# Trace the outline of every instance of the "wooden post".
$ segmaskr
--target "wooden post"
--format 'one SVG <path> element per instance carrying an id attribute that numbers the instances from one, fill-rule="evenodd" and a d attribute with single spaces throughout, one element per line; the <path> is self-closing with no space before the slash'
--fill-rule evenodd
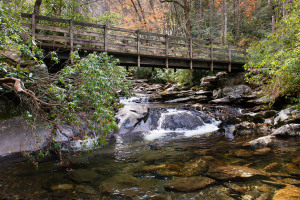
<path id="1" fill-rule="evenodd" d="M 213 67 L 213 58 L 214 60 L 213 51 L 213 44 L 211 39 L 210 44 L 210 55 L 211 59 L 210 70 L 213 71 L 214 70 Z"/>
<path id="2" fill-rule="evenodd" d="M 72 55 L 73 51 L 73 44 L 74 46 L 73 41 L 73 20 L 70 20 L 69 22 L 69 26 L 70 40 L 70 48 L 71 60 L 71 64 L 73 64 L 74 63 Z"/>
<path id="3" fill-rule="evenodd" d="M 190 61 L 189 65 L 190 69 L 190 84 L 192 87 L 193 83 L 193 51 L 192 42 L 192 38 L 190 38 L 189 41 L 189 53 Z"/>
<path id="4" fill-rule="evenodd" d="M 165 65 L 168 70 L 169 65 L 168 64 L 168 51 L 169 41 L 167 33 L 165 36 L 165 52 L 166 56 Z"/>
<path id="5" fill-rule="evenodd" d="M 174 72 L 178 71 L 176 70 L 178 69 L 174 68 Z"/>
<path id="6" fill-rule="evenodd" d="M 32 18 L 31 31 L 32 42 L 32 46 L 34 46 L 35 42 L 35 35 L 36 23 L 35 14 L 32 14 Z"/>
<path id="7" fill-rule="evenodd" d="M 128 73 L 129 69 L 129 66 L 126 66 L 126 70 Z"/>
<path id="8" fill-rule="evenodd" d="M 140 31 L 138 30 L 136 31 L 137 37 L 137 55 L 138 53 L 137 62 L 137 66 L 140 67 Z"/>
<path id="9" fill-rule="evenodd" d="M 104 52 L 107 52 L 107 27 L 105 24 L 103 28 L 104 30 L 104 34 L 103 32 L 104 36 L 103 34 L 104 42 Z"/>
<path id="10" fill-rule="evenodd" d="M 152 72 L 156 71 L 155 70 L 155 67 L 152 67 Z"/>
<path id="11" fill-rule="evenodd" d="M 231 46 L 232 45 L 228 44 L 228 57 L 229 63 L 228 72 L 231 72 L 231 59 L 232 61 L 231 56 Z"/>

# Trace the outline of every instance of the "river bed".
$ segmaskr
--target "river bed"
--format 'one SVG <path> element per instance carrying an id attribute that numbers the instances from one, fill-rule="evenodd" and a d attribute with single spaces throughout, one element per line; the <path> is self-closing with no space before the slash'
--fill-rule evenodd
<path id="1" fill-rule="evenodd" d="M 58 159 L 48 158 L 40 162 L 38 170 L 19 153 L 10 154 L 0 157 L 0 199 L 175 199 L 207 199 L 216 200 L 241 199 L 245 200 L 258 199 L 262 200 L 272 199 L 276 193 L 290 185 L 299 189 L 300 181 L 300 172 L 299 168 L 300 160 L 300 140 L 296 138 L 288 139 L 279 139 L 267 147 L 251 147 L 248 142 L 259 136 L 243 137 L 235 137 L 230 130 L 231 124 L 224 124 L 221 118 L 230 112 L 233 118 L 241 112 L 241 108 L 202 105 L 202 107 L 210 107 L 209 112 L 199 112 L 193 109 L 186 109 L 183 104 L 160 104 L 147 102 L 147 98 L 124 99 L 126 113 L 131 112 L 139 114 L 150 113 L 146 118 L 140 119 L 137 124 L 134 120 L 121 119 L 119 123 L 125 123 L 124 128 L 119 131 L 107 145 L 98 149 L 91 153 L 83 152 L 76 152 L 72 154 L 73 163 L 69 166 L 61 166 Z M 199 125 L 194 128 L 190 126 L 189 120 L 179 121 L 188 115 L 192 115 L 191 119 Z M 226 110 L 225 114 L 221 115 L 219 110 Z M 173 128 L 174 124 L 182 127 Z M 215 112 L 210 115 L 211 109 Z"/>

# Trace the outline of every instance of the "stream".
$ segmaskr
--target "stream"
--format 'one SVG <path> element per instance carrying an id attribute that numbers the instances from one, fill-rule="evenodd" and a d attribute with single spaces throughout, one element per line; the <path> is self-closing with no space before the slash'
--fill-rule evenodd
<path id="1" fill-rule="evenodd" d="M 47 158 L 40 162 L 38 170 L 19 153 L 8 154 L 0 157 L 0 199 L 158 199 L 178 200 L 187 199 L 228 200 L 233 199 L 250 200 L 254 199 L 265 200 L 272 199 L 276 192 L 290 184 L 300 185 L 300 171 L 297 166 L 300 162 L 300 140 L 295 138 L 289 139 L 279 139 L 269 147 L 251 147 L 248 142 L 259 136 L 237 137 L 233 134 L 231 122 L 241 114 L 243 109 L 227 106 L 201 105 L 199 109 L 183 104 L 165 103 L 165 104 L 149 102 L 148 96 L 138 95 L 129 99 L 122 99 L 121 103 L 125 105 L 116 116 L 119 121 L 120 129 L 114 133 L 108 144 L 90 153 L 84 152 L 73 152 L 72 157 L 73 163 L 68 167 L 61 166 L 55 158 Z"/>

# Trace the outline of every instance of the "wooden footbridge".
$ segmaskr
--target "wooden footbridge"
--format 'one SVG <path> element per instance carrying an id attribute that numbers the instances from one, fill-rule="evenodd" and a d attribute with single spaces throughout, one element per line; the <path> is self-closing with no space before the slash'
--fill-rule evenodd
<path id="1" fill-rule="evenodd" d="M 24 37 L 31 37 L 36 43 L 40 47 L 49 52 L 54 50 L 58 51 L 59 58 L 68 59 L 70 54 L 74 49 L 76 45 L 80 45 L 80 48 L 86 52 L 106 52 L 120 59 L 120 65 L 128 67 L 128 66 L 188 69 L 193 70 L 193 69 L 212 70 L 219 70 L 232 72 L 239 71 L 243 71 L 243 66 L 246 61 L 246 52 L 244 48 L 240 46 L 190 38 L 180 37 L 168 35 L 114 27 L 109 26 L 50 17 L 31 14 L 21 13 L 24 20 L 23 26 L 27 29 L 27 33 L 23 34 Z"/>

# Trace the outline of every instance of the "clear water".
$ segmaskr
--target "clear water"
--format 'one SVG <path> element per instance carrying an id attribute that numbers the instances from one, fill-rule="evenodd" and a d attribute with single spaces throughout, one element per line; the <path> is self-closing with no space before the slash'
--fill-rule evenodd
<path id="1" fill-rule="evenodd" d="M 135 136 L 130 137 L 116 136 L 115 141 L 110 144 L 91 153 L 82 152 L 80 156 L 76 153 L 72 154 L 72 164 L 68 166 L 59 166 L 59 160 L 54 157 L 44 159 L 40 162 L 38 170 L 29 162 L 19 154 L 12 154 L 0 157 L 0 199 L 181 199 L 227 199 L 272 199 L 275 192 L 289 182 L 300 184 L 300 170 L 294 159 L 299 158 L 300 146 L 300 140 L 295 138 L 278 140 L 262 156 L 255 153 L 256 149 L 244 144 L 254 138 L 236 138 L 226 135 L 226 130 L 219 130 L 215 129 L 204 131 L 205 127 L 199 127 L 198 134 L 188 134 L 183 137 L 156 137 L 149 140 L 145 132 L 136 132 Z M 265 172 L 265 168 L 272 163 L 277 163 L 277 167 L 267 173 L 249 178 L 237 178 L 226 180 L 215 179 L 214 183 L 203 188 L 188 192 L 171 190 L 166 186 L 173 180 L 186 177 L 211 177 L 207 169 L 217 166 L 231 165 L 248 167 Z M 206 164 L 203 169 L 196 165 L 199 160 L 205 160 Z M 192 187 L 194 183 L 186 182 L 185 187 Z M 151 134 L 162 130 L 158 126 Z M 241 149 L 244 154 L 237 154 Z M 146 102 L 137 104 L 145 106 Z"/>

